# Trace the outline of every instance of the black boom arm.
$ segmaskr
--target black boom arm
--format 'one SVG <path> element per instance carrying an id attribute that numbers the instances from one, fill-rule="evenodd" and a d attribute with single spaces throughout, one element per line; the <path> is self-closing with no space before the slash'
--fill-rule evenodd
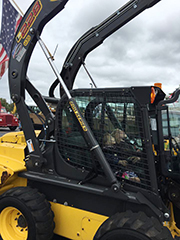
<path id="1" fill-rule="evenodd" d="M 116 31 L 149 7 L 151 7 L 161 0 L 131 0 L 126 4 L 98 25 L 86 32 L 74 45 L 70 51 L 64 63 L 62 70 L 60 74 L 69 90 L 73 88 L 74 81 L 77 73 L 79 69 L 83 63 L 88 53 L 90 52 L 103 43 L 104 40 Z M 52 97 L 54 96 L 54 90 L 60 81 L 56 80 L 52 85 L 48 94 Z"/>
<path id="2" fill-rule="evenodd" d="M 16 103 L 17 109 L 21 122 L 24 133 L 26 138 L 27 144 L 29 151 L 29 155 L 32 160 L 31 162 L 36 166 L 40 166 L 44 160 L 41 151 L 39 147 L 39 143 L 36 137 L 33 125 L 28 113 L 28 111 L 25 102 L 25 90 L 30 93 L 33 100 L 40 103 L 43 109 L 46 116 L 49 116 L 49 120 L 47 121 L 47 125 L 50 129 L 51 127 L 48 122 L 52 122 L 52 117 L 51 113 L 38 91 L 36 91 L 27 79 L 26 74 L 28 65 L 32 52 L 45 25 L 52 18 L 63 9 L 68 0 L 35 0 L 29 8 L 23 18 L 19 26 L 14 39 L 10 55 L 9 66 L 9 82 L 10 92 L 12 100 Z"/>
<path id="3" fill-rule="evenodd" d="M 17 103 L 21 96 L 25 97 L 24 96 L 25 87 L 26 79 L 26 73 L 30 57 L 37 41 L 37 38 L 41 33 L 46 23 L 51 19 L 59 12 L 63 9 L 68 0 L 35 0 L 28 10 L 24 16 L 16 33 L 12 46 L 9 63 L 9 80 L 10 92 L 12 99 Z"/>

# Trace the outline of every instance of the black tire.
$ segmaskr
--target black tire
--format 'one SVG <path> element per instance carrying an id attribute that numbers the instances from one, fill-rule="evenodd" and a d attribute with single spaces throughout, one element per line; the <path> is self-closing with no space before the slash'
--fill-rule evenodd
<path id="1" fill-rule="evenodd" d="M 94 238 L 94 240 L 173 240 L 173 238 L 169 230 L 160 223 L 156 218 L 152 217 L 150 218 L 146 216 L 143 212 L 134 213 L 130 211 L 129 211 L 122 213 L 118 213 L 114 215 L 108 219 L 101 225 L 96 234 Z"/>
<path id="2" fill-rule="evenodd" d="M 54 223 L 53 219 L 54 215 L 51 209 L 50 203 L 45 199 L 44 195 L 40 193 L 35 189 L 28 187 L 16 187 L 18 188 L 13 188 L 9 190 L 2 195 L 0 199 L 0 220 L 3 225 L 4 226 L 0 226 L 0 239 L 7 240 L 25 239 L 30 240 L 49 240 L 53 238 Z M 7 235 L 10 234 L 10 236 Z"/>
<path id="3" fill-rule="evenodd" d="M 15 131 L 17 127 L 15 126 L 11 126 L 8 128 L 12 131 Z"/>

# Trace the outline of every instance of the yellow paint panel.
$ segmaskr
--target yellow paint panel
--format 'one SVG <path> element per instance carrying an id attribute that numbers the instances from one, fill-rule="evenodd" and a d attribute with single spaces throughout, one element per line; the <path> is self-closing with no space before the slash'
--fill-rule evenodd
<path id="1" fill-rule="evenodd" d="M 9 134 L 5 134 L 4 136 L 0 138 L 0 166 L 5 167 L 13 171 L 14 172 L 23 171 L 21 170 L 26 170 L 24 161 L 25 155 L 24 151 L 26 147 L 26 143 L 24 138 L 24 134 L 20 133 L 7 133 Z"/>
<path id="2" fill-rule="evenodd" d="M 23 153 L 19 151 L 17 151 L 17 148 L 15 151 L 11 151 L 13 149 L 8 150 L 12 152 L 8 155 L 12 155 L 11 157 L 5 156 L 7 155 L 0 154 L 0 165 L 8 168 L 15 172 L 17 172 L 21 171 L 26 170 L 24 159 Z M 2 152 L 1 146 L 0 148 L 0 152 Z M 13 157 L 13 153 L 17 155 L 14 155 L 14 157 Z M 18 157 L 19 155 L 19 159 L 15 157 Z M 4 151 L 5 153 L 7 152 L 5 151 Z"/>
<path id="3" fill-rule="evenodd" d="M 10 133 L 8 133 L 4 135 L 0 138 L 0 142 L 2 143 L 6 142 L 11 143 L 26 144 L 23 132 L 17 132 L 19 133 L 12 132 Z"/>
<path id="4" fill-rule="evenodd" d="M 24 146 L 25 144 L 26 146 L 26 142 L 25 137 L 23 131 L 18 131 L 20 132 L 11 132 L 6 134 L 1 137 L 0 138 L 0 143 L 6 143 L 4 142 L 12 143 L 16 143 Z M 37 136 L 39 135 L 41 131 L 40 130 L 36 130 L 35 133 L 36 137 Z"/>
<path id="5" fill-rule="evenodd" d="M 27 179 L 22 178 L 18 177 L 18 173 L 21 171 L 26 171 L 25 162 L 24 163 L 25 153 L 24 151 L 26 147 L 26 144 L 23 132 L 13 132 L 3 135 L 0 139 L 0 195 L 9 189 L 10 189 L 14 187 L 22 186 L 26 186 L 27 184 Z"/>
<path id="6" fill-rule="evenodd" d="M 8 190 L 15 187 L 25 186 L 23 187 L 27 186 L 27 179 L 19 177 L 17 172 L 16 174 L 12 175 L 3 186 L 0 187 L 0 195 L 7 191 Z"/>
<path id="7" fill-rule="evenodd" d="M 52 209 L 55 215 L 55 230 L 54 232 L 59 235 L 75 240 L 81 239 L 82 240 L 92 240 L 96 232 L 100 226 L 108 217 L 90 212 L 63 205 L 56 203 L 51 202 Z"/>
<path id="8" fill-rule="evenodd" d="M 108 217 L 104 218 L 104 215 L 103 218 L 99 218 L 100 216 L 102 217 L 101 215 L 98 215 L 98 219 L 97 216 L 85 217 L 82 219 L 82 231 L 81 233 L 82 239 L 86 240 L 87 239 L 93 239 L 94 236 L 96 232 L 100 226 L 107 218 Z"/>

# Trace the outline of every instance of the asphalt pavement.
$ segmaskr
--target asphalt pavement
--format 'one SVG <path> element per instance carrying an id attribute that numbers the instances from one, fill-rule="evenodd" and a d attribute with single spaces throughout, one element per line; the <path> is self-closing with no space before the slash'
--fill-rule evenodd
<path id="1" fill-rule="evenodd" d="M 0 137 L 9 132 L 11 132 L 9 128 L 5 128 L 1 127 L 0 130 Z M 14 131 L 19 131 L 19 129 L 18 129 Z"/>

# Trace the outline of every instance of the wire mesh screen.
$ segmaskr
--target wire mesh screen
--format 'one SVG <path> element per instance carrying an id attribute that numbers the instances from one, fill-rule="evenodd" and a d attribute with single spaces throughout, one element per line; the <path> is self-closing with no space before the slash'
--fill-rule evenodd
<path id="1" fill-rule="evenodd" d="M 109 163 L 116 177 L 128 183 L 148 189 L 150 188 L 150 181 L 146 151 L 144 145 L 143 123 L 140 108 L 132 96 L 130 91 L 121 91 L 110 93 L 111 92 L 106 93 L 93 91 L 90 96 L 86 93 L 76 93 L 75 99 L 82 113 L 89 125 L 96 139 L 101 147 L 106 159 Z M 103 174 L 103 172 L 96 160 L 91 154 L 86 143 L 81 134 L 66 99 L 62 104 L 63 108 L 59 108 L 57 114 L 58 121 L 57 140 L 59 150 L 65 161 L 77 168 L 85 169 L 90 171 L 98 169 L 98 174 Z"/>

